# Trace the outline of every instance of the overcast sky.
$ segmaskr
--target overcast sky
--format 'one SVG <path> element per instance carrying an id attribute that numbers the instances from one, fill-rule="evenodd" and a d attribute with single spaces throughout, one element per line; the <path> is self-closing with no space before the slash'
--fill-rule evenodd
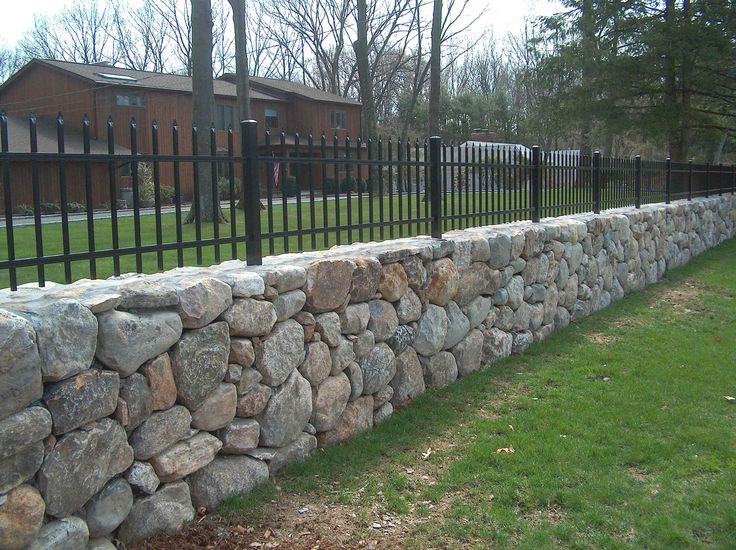
<path id="1" fill-rule="evenodd" d="M 560 2 L 553 0 L 470 0 L 471 6 L 470 14 L 475 15 L 486 9 L 485 13 L 472 29 L 476 32 L 487 29 L 492 29 L 495 36 L 500 39 L 509 32 L 514 32 L 522 28 L 525 17 L 544 15 L 549 15 L 561 9 Z M 5 0 L 3 4 L 3 24 L 0 39 L 4 45 L 12 47 L 22 37 L 24 32 L 32 26 L 34 14 L 40 14 L 52 15 L 60 11 L 64 5 L 72 4 L 72 0 L 27 0 L 18 2 Z M 138 3 L 142 0 L 131 0 L 131 3 Z"/>

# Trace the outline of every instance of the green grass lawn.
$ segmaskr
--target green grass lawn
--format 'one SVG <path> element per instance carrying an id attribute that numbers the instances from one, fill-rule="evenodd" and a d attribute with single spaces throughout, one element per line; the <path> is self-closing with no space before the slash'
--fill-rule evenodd
<path id="1" fill-rule="evenodd" d="M 264 255 L 325 249 L 339 244 L 396 238 L 430 233 L 424 222 L 405 223 L 391 228 L 376 226 L 347 230 L 349 209 L 353 225 L 362 222 L 370 226 L 371 219 L 379 222 L 382 205 L 384 220 L 414 220 L 425 217 L 425 203 L 421 194 L 417 203 L 417 196 L 373 198 L 373 219 L 367 193 L 360 202 L 358 198 L 327 201 L 326 217 L 321 200 L 316 201 L 313 216 L 308 201 L 304 200 L 300 206 L 288 203 L 285 216 L 280 197 L 275 197 L 271 225 L 266 210 L 261 210 L 262 244 Z M 473 215 L 454 220 L 446 220 L 443 230 L 447 230 L 527 219 L 528 213 L 519 209 L 529 208 L 530 198 L 527 192 L 505 193 L 458 193 L 446 196 L 447 215 L 469 213 Z M 34 226 L 23 226 L 14 229 L 16 259 L 35 257 L 37 252 Z M 45 256 L 63 254 L 62 226 L 58 223 L 48 223 L 41 228 Z M 76 221 L 69 224 L 70 252 L 83 252 L 89 249 L 87 221 Z M 94 220 L 94 237 L 96 250 L 112 250 L 112 225 L 111 220 Z M 202 246 L 202 261 L 198 262 L 195 247 L 184 250 L 183 266 L 216 264 L 215 246 Z M 118 219 L 119 248 L 135 247 L 133 217 Z M 155 216 L 145 214 L 141 219 L 141 241 L 143 245 L 157 244 Z M 162 243 L 176 243 L 176 216 L 172 213 L 162 215 Z M 271 233 L 297 229 L 301 217 L 301 227 L 330 228 L 326 233 L 310 235 L 268 238 Z M 72 280 L 90 277 L 90 267 L 88 260 L 71 262 Z M 112 258 L 101 258 L 96 261 L 97 277 L 103 278 L 115 274 Z M 46 280 L 65 282 L 63 263 L 46 265 Z M 159 272 L 157 253 L 142 254 L 143 273 Z M 37 270 L 34 266 L 18 269 L 18 284 L 37 281 Z M 127 255 L 120 258 L 121 273 L 136 271 L 136 255 Z M 194 245 L 197 233 L 193 223 L 182 226 L 182 241 Z M 245 220 L 243 211 L 235 210 L 234 229 L 236 235 L 244 235 Z M 177 252 L 166 250 L 163 254 L 163 269 L 177 267 Z M 575 199 L 543 193 L 543 204 L 569 203 Z M 0 261 L 8 258 L 6 229 L 0 230 Z M 233 259 L 231 244 L 222 244 L 220 261 Z M 213 224 L 202 224 L 202 239 L 212 239 L 214 231 Z M 234 225 L 227 223 L 219 226 L 220 237 L 230 237 Z M 10 285 L 8 270 L 1 270 L 0 275 L 0 289 Z M 239 242 L 236 257 L 245 260 L 245 245 Z M 553 214 L 573 213 L 574 209 L 569 208 Z M 338 207 L 340 216 L 340 230 L 336 225 Z M 231 219 L 230 209 L 224 212 Z M 186 219 L 187 208 L 181 218 Z M 498 210 L 508 210 L 504 215 Z"/>
<path id="2" fill-rule="evenodd" d="M 736 407 L 723 397 L 736 393 L 736 240 L 729 241 L 667 276 L 664 281 L 626 299 L 518 355 L 444 389 L 427 393 L 374 430 L 335 448 L 324 450 L 247 498 L 233 498 L 220 510 L 229 521 L 206 519 L 179 537 L 182 546 L 208 523 L 212 538 L 266 542 L 268 528 L 285 547 L 309 548 L 318 540 L 321 548 L 362 547 L 374 540 L 377 548 L 733 548 L 736 537 Z M 497 454 L 502 448 L 513 448 L 513 454 Z"/>

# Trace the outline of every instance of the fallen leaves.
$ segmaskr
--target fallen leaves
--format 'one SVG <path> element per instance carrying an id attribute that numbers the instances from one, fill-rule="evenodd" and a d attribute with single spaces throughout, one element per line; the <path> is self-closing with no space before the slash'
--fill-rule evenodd
<path id="1" fill-rule="evenodd" d="M 433 452 L 432 448 L 430 447 L 423 453 L 422 454 L 422 459 L 426 461 L 427 460 L 429 459 Z"/>
<path id="2" fill-rule="evenodd" d="M 732 404 L 736 404 L 736 397 L 730 396 L 724 396 L 724 399 L 726 399 L 726 401 Z"/>
<path id="3" fill-rule="evenodd" d="M 508 447 L 500 448 L 496 450 L 496 454 L 499 455 L 508 455 L 516 453 L 512 446 Z"/>

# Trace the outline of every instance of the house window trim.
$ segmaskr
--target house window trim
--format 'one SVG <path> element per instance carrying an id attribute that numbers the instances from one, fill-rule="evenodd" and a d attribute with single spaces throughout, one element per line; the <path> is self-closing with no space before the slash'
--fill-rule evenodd
<path id="1" fill-rule="evenodd" d="M 141 108 L 145 108 L 145 96 L 138 94 L 116 94 L 115 102 L 117 106 L 122 107 Z M 131 99 L 136 100 L 131 103 Z"/>
<path id="2" fill-rule="evenodd" d="M 334 110 L 330 110 L 330 126 L 332 130 L 343 130 L 347 129 L 347 112 L 344 110 L 332 109 Z M 341 124 L 337 119 L 338 115 L 342 119 Z"/>
<path id="3" fill-rule="evenodd" d="M 264 108 L 264 124 L 267 129 L 277 129 L 280 127 L 279 120 L 279 111 L 274 108 Z M 275 119 L 275 124 L 269 124 L 269 119 Z M 275 114 L 269 114 L 269 112 L 273 113 Z"/>

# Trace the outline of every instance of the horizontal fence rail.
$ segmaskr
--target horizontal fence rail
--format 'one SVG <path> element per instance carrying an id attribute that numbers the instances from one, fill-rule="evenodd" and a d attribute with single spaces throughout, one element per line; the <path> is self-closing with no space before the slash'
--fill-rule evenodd
<path id="1" fill-rule="evenodd" d="M 9 117 L 0 113 L 0 175 L 2 182 L 0 216 L 0 288 L 15 288 L 24 283 L 68 282 L 81 278 L 115 277 L 128 272 L 155 272 L 179 266 L 213 264 L 228 259 L 246 259 L 250 265 L 260 264 L 264 254 L 317 250 L 335 245 L 420 235 L 439 237 L 448 230 L 557 216 L 735 192 L 736 170 L 733 165 L 606 157 L 597 152 L 587 156 L 575 151 L 550 152 L 500 144 L 448 144 L 435 137 L 422 141 L 368 139 L 267 131 L 260 133 L 255 121 L 243 121 L 238 129 L 180 128 L 175 122 L 164 130 L 155 122 L 141 130 L 134 119 L 124 128 L 117 128 L 110 117 L 93 138 L 93 128 L 86 116 L 78 128 L 67 128 L 61 114 L 53 121 L 42 121 L 31 113 L 23 130 L 23 147 L 11 149 Z"/>

